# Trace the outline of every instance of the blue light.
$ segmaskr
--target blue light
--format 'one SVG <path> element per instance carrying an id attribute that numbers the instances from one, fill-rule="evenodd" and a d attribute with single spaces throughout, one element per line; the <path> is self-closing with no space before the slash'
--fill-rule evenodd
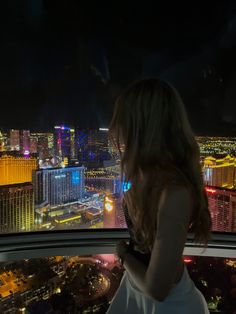
<path id="1" fill-rule="evenodd" d="M 61 130 L 70 130 L 71 128 L 70 127 L 62 126 L 61 125 Z"/>
<path id="2" fill-rule="evenodd" d="M 76 171 L 72 172 L 72 183 L 73 185 L 77 185 L 80 184 L 80 172 Z"/>
<path id="3" fill-rule="evenodd" d="M 131 183 L 129 182 L 123 182 L 122 184 L 122 188 L 123 192 L 127 192 L 131 187 Z"/>
<path id="4" fill-rule="evenodd" d="M 93 152 L 91 150 L 88 154 L 89 159 L 91 160 L 95 160 L 96 156 L 97 155 Z"/>

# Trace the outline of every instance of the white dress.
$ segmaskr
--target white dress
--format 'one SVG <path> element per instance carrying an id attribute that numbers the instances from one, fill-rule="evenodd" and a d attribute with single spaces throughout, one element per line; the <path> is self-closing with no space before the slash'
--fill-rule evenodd
<path id="1" fill-rule="evenodd" d="M 125 271 L 120 283 L 120 285 L 113 298 L 106 314 L 144 314 L 208 314 L 210 313 L 205 299 L 203 295 L 193 282 L 189 275 L 186 265 L 184 263 L 184 269 L 183 274 L 179 282 L 170 290 L 169 294 L 163 302 L 156 301 L 145 296 L 135 285 L 126 271 Z"/>

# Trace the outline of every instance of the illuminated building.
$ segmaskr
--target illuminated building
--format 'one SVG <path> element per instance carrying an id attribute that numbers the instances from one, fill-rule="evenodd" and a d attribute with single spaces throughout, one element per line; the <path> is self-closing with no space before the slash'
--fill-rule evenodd
<path id="1" fill-rule="evenodd" d="M 105 196 L 104 203 L 104 228 L 115 228 L 116 224 L 115 213 L 116 213 L 115 202 L 112 196 L 113 195 L 107 195 Z"/>
<path id="2" fill-rule="evenodd" d="M 78 154 L 78 159 L 80 164 L 83 165 L 87 166 L 87 153 L 86 149 L 88 142 L 88 134 L 87 130 L 77 130 L 76 135 L 76 146 Z"/>
<path id="3" fill-rule="evenodd" d="M 105 196 L 104 203 L 104 215 L 103 219 L 104 223 L 104 228 L 126 228 L 126 224 L 124 215 L 121 204 L 121 198 L 120 194 L 108 194 Z"/>
<path id="4" fill-rule="evenodd" d="M 58 224 L 63 224 L 68 222 L 77 221 L 77 222 L 81 220 L 81 216 L 82 215 L 73 213 L 71 214 L 67 214 L 60 216 L 55 219 L 55 223 Z"/>
<path id="5" fill-rule="evenodd" d="M 35 153 L 33 154 L 37 153 L 37 142 L 38 144 L 37 134 L 32 134 L 31 132 L 30 139 L 30 153 Z"/>
<path id="6" fill-rule="evenodd" d="M 118 150 L 109 138 L 108 141 L 108 151 L 112 159 L 112 160 L 120 162 L 120 154 Z"/>
<path id="7" fill-rule="evenodd" d="M 212 225 L 212 231 L 229 232 L 236 232 L 236 192 L 229 189 L 218 188 L 216 187 L 208 186 L 205 188 L 207 193 L 210 213 L 211 213 Z"/>
<path id="8" fill-rule="evenodd" d="M 218 156 L 222 158 L 228 154 L 234 155 L 236 155 L 236 147 L 235 142 L 236 138 L 227 136 L 228 137 L 215 137 L 197 136 L 196 139 L 199 145 L 201 157 L 214 156 L 214 157 Z"/>
<path id="9" fill-rule="evenodd" d="M 64 158 L 68 158 L 70 160 L 75 158 L 76 157 L 75 148 L 75 130 L 72 128 L 64 126 L 55 126 L 54 129 L 54 157 L 59 157 L 60 161 L 64 161 Z"/>
<path id="10" fill-rule="evenodd" d="M 104 161 L 112 159 L 109 152 L 108 145 L 108 129 L 101 128 L 99 129 L 92 129 L 78 130 L 77 134 L 78 156 L 79 162 L 89 168 L 97 168 L 103 166 Z"/>
<path id="11" fill-rule="evenodd" d="M 218 159 L 211 157 L 209 157 L 205 158 L 204 162 L 203 171 L 204 181 L 206 185 L 208 185 L 227 188 L 232 189 L 236 187 L 236 177 L 235 173 L 236 173 L 235 169 L 236 165 L 236 158 L 235 158 L 228 155 L 224 158 Z"/>
<path id="12" fill-rule="evenodd" d="M 2 150 L 0 151 L 9 151 L 10 149 L 10 140 L 8 134 L 9 133 L 4 132 L 0 132 L 0 142 L 1 148 Z"/>
<path id="13" fill-rule="evenodd" d="M 30 131 L 28 130 L 23 130 L 20 134 L 20 150 L 22 154 L 24 154 L 28 155 L 30 152 Z"/>
<path id="14" fill-rule="evenodd" d="M 112 176 L 108 177 L 87 177 L 85 180 L 85 186 L 93 189 L 99 192 L 112 193 L 120 193 L 121 191 L 121 185 L 120 178 L 117 176 Z"/>
<path id="15" fill-rule="evenodd" d="M 43 134 L 43 133 L 39 135 L 38 138 L 37 150 L 38 154 L 40 160 L 44 160 L 50 157 L 48 143 L 48 138 L 47 133 Z"/>
<path id="16" fill-rule="evenodd" d="M 0 152 L 2 152 L 6 150 L 4 138 L 3 134 L 0 130 Z"/>
<path id="17" fill-rule="evenodd" d="M 70 143 L 71 153 L 70 155 L 71 159 L 75 159 L 76 158 L 76 154 L 75 141 L 75 130 L 71 128 L 70 131 Z"/>
<path id="18" fill-rule="evenodd" d="M 34 198 L 33 187 L 31 183 L 22 183 L 20 184 L 16 184 L 0 186 L 0 232 L 4 233 L 9 232 L 13 232 L 28 231 L 33 230 L 34 224 Z"/>
<path id="19" fill-rule="evenodd" d="M 54 150 L 54 137 L 53 133 L 47 133 L 48 143 L 49 155 L 52 156 L 53 156 Z"/>
<path id="20" fill-rule="evenodd" d="M 44 161 L 49 158 L 53 157 L 53 147 L 54 143 L 53 134 L 51 133 L 31 133 L 30 140 L 30 152 L 33 153 L 37 153 L 41 161 Z"/>
<path id="21" fill-rule="evenodd" d="M 13 151 L 19 151 L 20 149 L 20 134 L 19 130 L 15 130 L 13 129 L 11 130 L 10 131 L 10 150 Z"/>
<path id="22" fill-rule="evenodd" d="M 81 200 L 83 198 L 84 186 L 84 167 L 70 167 L 66 168 L 59 168 L 45 169 L 34 171 L 33 177 L 33 181 L 35 190 L 35 200 L 36 204 L 40 204 L 46 202 L 51 205 L 55 205 L 64 204 Z"/>
<path id="23" fill-rule="evenodd" d="M 86 210 L 86 217 L 90 220 L 100 219 L 101 217 L 101 215 L 102 211 L 96 208 L 89 208 L 87 209 Z"/>
<path id="24" fill-rule="evenodd" d="M 32 171 L 37 169 L 37 159 L 33 157 L 27 157 L 8 152 L 6 153 L 1 153 L 0 156 L 0 185 L 2 185 L 17 184 L 27 182 L 32 182 Z"/>

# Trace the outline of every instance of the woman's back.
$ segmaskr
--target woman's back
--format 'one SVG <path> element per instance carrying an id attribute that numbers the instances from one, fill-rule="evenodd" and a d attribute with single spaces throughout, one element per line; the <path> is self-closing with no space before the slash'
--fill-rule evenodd
<path id="1" fill-rule="evenodd" d="M 130 235 L 129 249 L 133 250 L 134 255 L 148 267 L 150 261 L 151 255 L 151 250 L 146 250 L 149 251 L 145 253 L 139 251 L 138 244 L 135 240 L 133 229 L 133 223 L 129 213 L 128 206 L 124 203 L 123 209 L 126 222 Z M 193 187 L 190 187 L 186 178 L 182 175 L 175 175 L 169 180 L 168 185 L 165 181 L 165 187 L 171 187 L 171 189 L 182 186 L 187 187 L 193 198 Z M 182 275 L 184 270 L 183 259 L 181 258 L 176 266 L 176 272 L 174 282 L 174 284 L 178 283 Z M 156 185 L 154 183 L 153 187 L 154 193 L 159 194 L 156 198 L 157 203 L 161 201 L 161 195 L 164 189 L 164 186 Z M 191 213 L 189 222 L 183 227 L 190 231 L 191 231 L 191 227 L 195 216 L 194 206 L 190 209 Z M 156 208 L 158 208 L 158 204 L 156 204 Z M 192 203 L 194 204 L 194 199 Z M 178 210 L 178 208 L 175 209 Z M 155 217 L 152 218 L 155 219 Z"/>
<path id="2" fill-rule="evenodd" d="M 200 155 L 199 148 L 189 123 L 184 105 L 179 94 L 169 83 L 156 79 L 148 79 L 133 83 L 118 98 L 109 131 L 121 155 L 121 171 L 123 180 L 131 183 L 131 189 L 125 193 L 124 198 L 126 205 L 124 209 L 128 227 L 131 235 L 130 247 L 134 248 L 132 253 L 126 252 L 125 242 L 117 246 L 119 256 L 123 259 L 126 271 L 118 295 L 122 297 L 122 288 L 126 299 L 126 307 L 123 313 L 198 313 L 207 313 L 203 297 L 196 288 L 191 280 L 183 263 L 183 253 L 188 231 L 194 231 L 194 241 L 206 244 L 210 236 L 211 224 L 211 219 L 200 166 Z M 177 300 L 178 311 L 173 311 L 172 300 Z M 162 307 L 159 300 L 165 300 Z M 148 296 L 153 299 L 150 304 Z M 149 304 L 153 310 L 149 312 Z"/>
<path id="3" fill-rule="evenodd" d="M 107 313 L 112 314 L 119 313 L 121 304 L 123 304 L 122 312 L 127 314 L 138 313 L 142 313 L 147 314 L 151 313 L 156 314 L 173 314 L 171 313 L 180 314 L 209 314 L 206 301 L 200 291 L 198 290 L 189 276 L 188 271 L 183 261 L 182 257 L 181 255 L 177 263 L 176 261 L 174 278 L 167 297 L 165 298 L 164 302 L 160 302 L 151 298 L 147 298 L 136 284 L 129 272 L 125 271 L 119 288 L 111 304 Z M 128 228 L 131 232 L 131 238 L 130 243 L 134 250 L 132 254 L 148 268 L 151 256 L 151 253 L 142 253 L 136 250 L 135 249 L 136 244 L 132 234 L 133 225 L 128 210 L 127 206 L 124 206 L 124 210 Z M 177 191 L 173 191 L 173 186 L 171 186 L 171 193 L 178 193 L 179 186 L 174 185 Z M 161 279 L 156 281 L 156 288 L 161 284 Z M 186 222 L 185 229 L 190 224 Z M 173 245 L 175 246 L 174 241 L 178 239 L 173 239 Z M 190 202 L 187 200 L 188 205 L 192 203 Z M 164 197 L 168 197 L 167 192 Z M 178 207 L 178 202 L 176 205 L 176 210 Z M 155 246 L 152 250 L 156 250 Z"/>

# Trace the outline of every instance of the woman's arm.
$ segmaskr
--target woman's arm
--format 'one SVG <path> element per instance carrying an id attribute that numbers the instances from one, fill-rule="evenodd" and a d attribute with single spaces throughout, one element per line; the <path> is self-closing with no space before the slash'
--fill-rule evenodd
<path id="1" fill-rule="evenodd" d="M 144 295 L 150 298 L 152 297 L 147 293 L 144 280 L 145 280 L 145 275 L 147 270 L 147 266 L 136 258 L 132 253 L 126 252 L 124 256 L 124 261 L 123 265 L 128 274 L 131 278 L 131 279 L 135 284 L 138 288 L 140 290 L 141 290 Z"/>
<path id="2" fill-rule="evenodd" d="M 129 253 L 125 253 L 124 258 L 124 266 L 137 287 L 147 296 L 161 302 L 166 298 L 173 284 L 177 266 L 181 258 L 187 237 L 188 227 L 192 206 L 192 199 L 187 189 L 179 186 L 174 186 L 167 190 L 164 190 L 161 197 L 157 217 L 157 232 L 154 243 L 149 265 L 147 267 L 134 256 Z"/>

